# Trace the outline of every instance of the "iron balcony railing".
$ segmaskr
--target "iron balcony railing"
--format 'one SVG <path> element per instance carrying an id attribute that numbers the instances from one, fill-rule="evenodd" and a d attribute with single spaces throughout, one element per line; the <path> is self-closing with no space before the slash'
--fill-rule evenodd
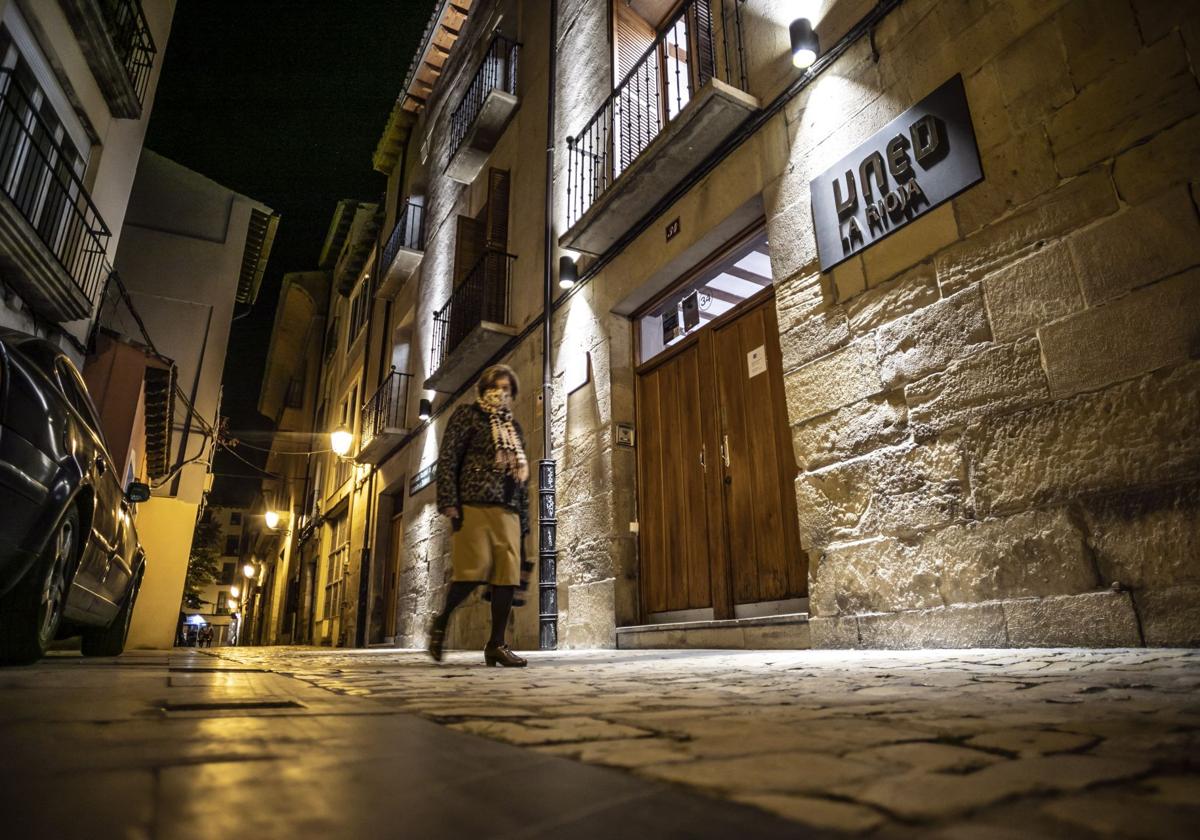
<path id="1" fill-rule="evenodd" d="M 566 139 L 568 164 L 567 191 L 568 226 L 573 225 L 630 165 L 706 84 L 716 77 L 743 90 L 747 88 L 745 55 L 742 38 L 741 0 L 687 0 L 577 135 Z"/>
<path id="2" fill-rule="evenodd" d="M 414 251 L 424 251 L 424 207 L 410 198 L 405 201 L 404 208 L 385 246 L 383 253 L 383 265 L 385 270 L 390 269 L 400 249 L 404 248 Z"/>
<path id="3" fill-rule="evenodd" d="M 141 0 L 100 0 L 99 4 L 108 32 L 118 56 L 135 91 L 139 103 L 143 102 L 149 77 L 157 50 L 142 8 Z"/>
<path id="4" fill-rule="evenodd" d="M 438 371 L 449 354 L 454 351 L 468 334 L 483 321 L 508 325 L 512 271 L 512 265 L 517 257 L 497 250 L 487 250 L 464 279 L 453 292 L 449 301 L 434 314 L 434 335 L 431 370 Z"/>
<path id="5" fill-rule="evenodd" d="M 512 95 L 516 94 L 518 75 L 518 62 L 521 45 L 497 34 L 490 43 L 476 73 L 451 118 L 451 128 L 450 159 L 454 158 L 480 113 L 489 93 L 496 89 Z"/>
<path id="6" fill-rule="evenodd" d="M 11 71 L 3 68 L 0 72 L 0 187 L 87 299 L 94 303 L 109 269 L 106 254 L 111 233 L 72 164 L 71 157 L 55 139 L 55 134 Z"/>
<path id="7" fill-rule="evenodd" d="M 411 374 L 401 373 L 393 367 L 385 380 L 363 407 L 362 438 L 361 449 L 366 449 L 369 443 L 388 429 L 403 429 L 406 425 L 406 414 Z"/>

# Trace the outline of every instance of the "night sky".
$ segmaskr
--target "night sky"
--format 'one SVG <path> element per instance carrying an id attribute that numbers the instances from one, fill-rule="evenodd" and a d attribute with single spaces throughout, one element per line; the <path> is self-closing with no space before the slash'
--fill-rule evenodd
<path id="1" fill-rule="evenodd" d="M 176 10 L 145 146 L 275 209 L 282 217 L 260 294 L 249 316 L 234 322 L 225 371 L 223 413 L 248 444 L 265 445 L 268 438 L 243 432 L 269 429 L 271 424 L 257 413 L 256 405 L 281 277 L 286 272 L 314 269 L 337 199 L 378 200 L 387 186 L 384 177 L 372 169 L 371 158 L 436 0 L 252 0 L 180 0 Z M 256 472 L 224 451 L 217 458 L 214 503 L 249 504 L 259 483 L 238 478 Z M 265 459 L 242 446 L 238 451 L 261 463 Z"/>

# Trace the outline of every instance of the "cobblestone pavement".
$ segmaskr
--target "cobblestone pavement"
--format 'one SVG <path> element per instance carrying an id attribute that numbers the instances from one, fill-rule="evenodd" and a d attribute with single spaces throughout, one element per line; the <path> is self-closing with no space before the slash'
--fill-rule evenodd
<path id="1" fill-rule="evenodd" d="M 1192 836 L 1200 811 L 1200 651 L 1165 650 L 783 651 L 561 652 L 531 655 L 528 670 L 484 669 L 479 654 L 454 652 L 439 666 L 414 650 L 335 651 L 307 648 L 218 649 L 222 657 L 291 675 L 333 692 L 374 697 L 457 730 L 674 783 L 756 806 L 810 826 L 882 837 L 922 835 L 977 838 L 1129 836 L 1162 838 Z"/>

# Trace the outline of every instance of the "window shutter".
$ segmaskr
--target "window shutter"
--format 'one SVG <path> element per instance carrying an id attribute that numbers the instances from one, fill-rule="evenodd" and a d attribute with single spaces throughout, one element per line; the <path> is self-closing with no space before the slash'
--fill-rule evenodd
<path id="1" fill-rule="evenodd" d="M 461 215 L 457 217 L 454 268 L 454 285 L 456 289 L 476 264 L 483 253 L 483 225 L 481 221 L 471 217 Z"/>
<path id="2" fill-rule="evenodd" d="M 623 81 L 637 62 L 650 47 L 654 40 L 655 34 L 653 28 L 631 9 L 622 4 L 616 4 L 615 35 L 615 73 L 614 86 Z"/>
<path id="3" fill-rule="evenodd" d="M 509 171 L 490 167 L 488 178 L 488 199 L 486 211 L 486 248 L 503 252 L 507 250 L 509 215 Z"/>

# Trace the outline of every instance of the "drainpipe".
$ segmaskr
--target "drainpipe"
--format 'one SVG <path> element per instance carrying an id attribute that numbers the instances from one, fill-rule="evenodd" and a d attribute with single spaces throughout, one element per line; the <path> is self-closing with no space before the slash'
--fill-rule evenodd
<path id="1" fill-rule="evenodd" d="M 553 192 L 555 125 L 555 106 L 557 79 L 557 50 L 558 0 L 550 0 L 549 70 L 548 74 L 544 254 L 543 363 L 543 459 L 539 461 L 539 588 L 539 647 L 543 650 L 557 649 L 558 633 L 556 523 L 556 463 L 552 456 L 552 405 L 553 383 L 552 354 L 552 324 L 554 295 L 553 258 L 554 249 L 553 232 L 554 207 Z"/>

